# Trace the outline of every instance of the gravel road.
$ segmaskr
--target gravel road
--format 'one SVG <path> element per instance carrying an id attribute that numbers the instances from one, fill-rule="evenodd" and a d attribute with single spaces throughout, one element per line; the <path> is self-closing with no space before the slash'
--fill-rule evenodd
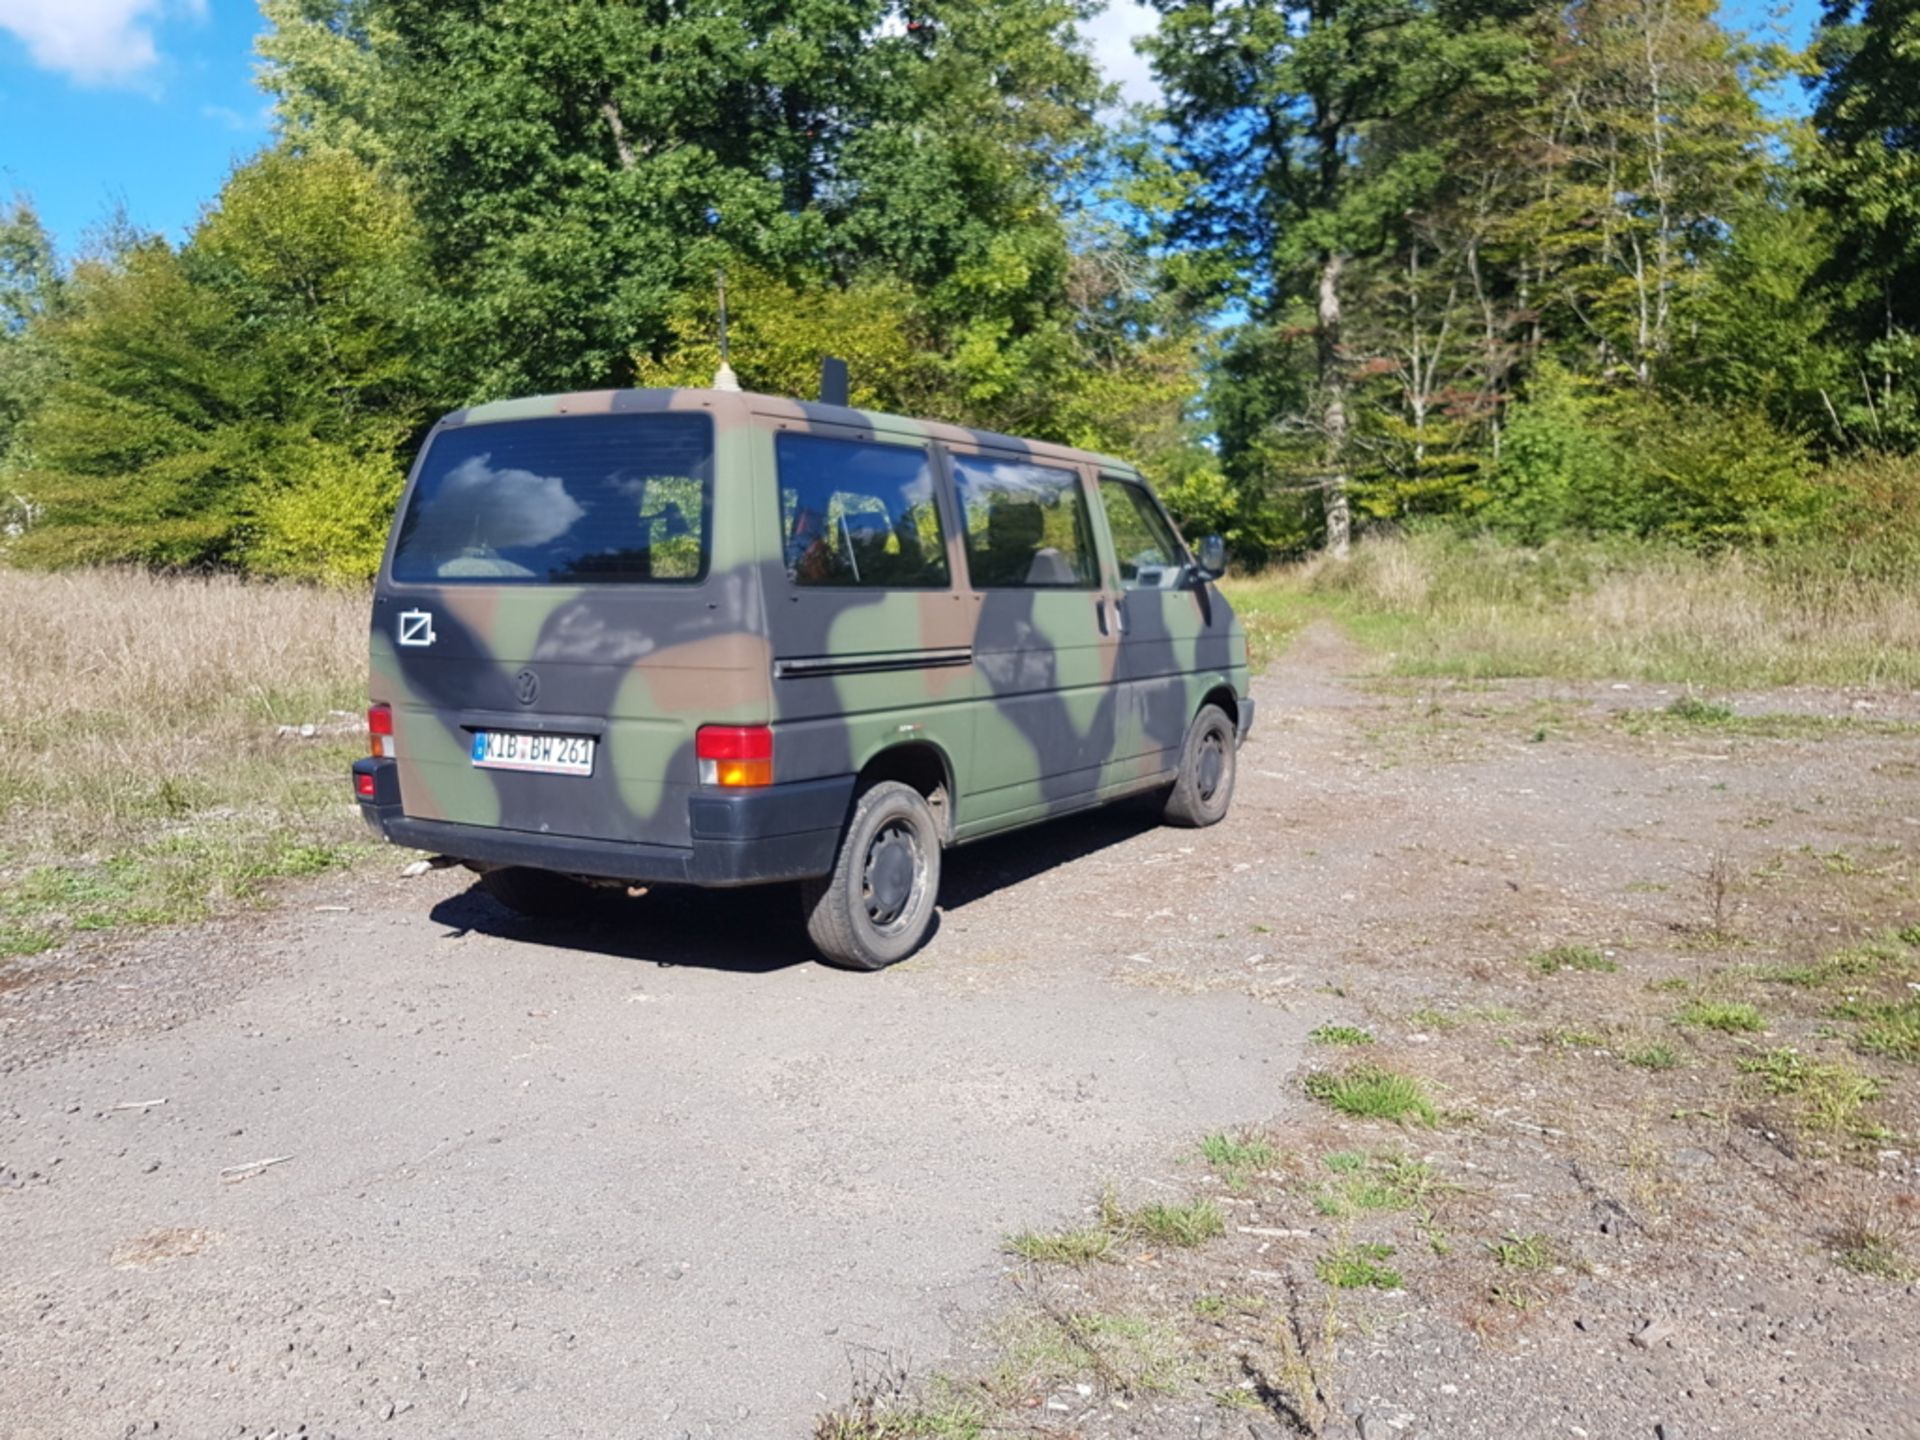
<path id="1" fill-rule="evenodd" d="M 950 856 L 939 931 L 921 956 L 878 976 L 839 974 L 804 959 L 788 895 L 649 895 L 612 920 L 548 930 L 509 916 L 451 871 L 402 880 L 398 855 L 285 892 L 278 910 L 18 962 L 0 980 L 0 1436 L 799 1437 L 866 1372 L 977 1369 L 1010 1298 L 1008 1232 L 1074 1222 L 1109 1180 L 1133 1201 L 1206 1183 L 1193 1143 L 1207 1131 L 1258 1123 L 1292 1158 L 1260 1200 L 1262 1222 L 1186 1262 L 1193 1287 L 1313 1283 L 1315 1259 L 1345 1231 L 1315 1211 L 1323 1151 L 1420 1145 L 1437 1170 L 1448 1249 L 1393 1221 L 1408 1291 L 1342 1301 L 1356 1316 L 1329 1361 L 1326 1434 L 1455 1437 L 1694 1434 L 1915 1435 L 1915 1283 L 1836 1267 L 1832 1218 L 1867 1200 L 1902 1244 L 1920 1207 L 1912 1067 L 1877 1060 L 1876 1138 L 1803 1136 L 1739 1065 L 1780 1043 L 1849 1055 L 1826 996 L 1755 977 L 1920 915 L 1912 855 L 1920 820 L 1919 697 L 1795 692 L 1730 697 L 1742 712 L 1809 719 L 1752 733 L 1674 728 L 1658 714 L 1676 691 L 1643 685 L 1377 686 L 1341 679 L 1363 661 L 1319 626 L 1265 679 L 1233 815 L 1213 831 L 1178 832 L 1114 810 Z M 1303 1097 L 1308 1029 L 1329 1019 L 1371 1026 L 1377 1055 L 1436 1086 L 1449 1118 L 1424 1136 L 1336 1121 Z M 1051 1435 L 1278 1435 L 1217 1403 L 1217 1377 L 1149 1405 L 1067 1384 L 1038 1414 L 1082 1406 Z M 1052 1282 L 1094 1304 L 1163 1304 L 1194 1325 L 1180 1266 L 1138 1256 Z M 1750 1039 L 1676 1027 L 1671 1012 L 1690 994 L 1757 999 L 1772 1029 Z M 1488 1247 L 1536 1231 L 1562 1260 L 1518 1309 Z M 1607 945 L 1618 972 L 1547 975 L 1528 955 L 1568 940 Z M 1231 1376 L 1274 1327 L 1200 1333 L 1195 1354 Z M 1622 1057 L 1652 1039 L 1672 1050 L 1672 1070 L 1642 1071 Z"/>
<path id="2" fill-rule="evenodd" d="M 278 916 L 165 935 L 96 961 L 52 963 L 5 998 L 12 1071 L 0 1078 L 0 1433 L 21 1437 L 305 1433 L 500 1436 L 798 1435 L 879 1354 L 919 1368 L 945 1359 L 991 1296 L 1003 1234 L 1079 1203 L 1092 1176 L 1137 1168 L 1207 1129 L 1274 1109 L 1308 1022 L 1237 992 L 1179 994 L 1113 983 L 1106 972 L 1155 910 L 1205 911 L 1210 878 L 1277 788 L 1259 738 L 1248 748 L 1238 817 L 1213 833 L 1163 831 L 1127 814 L 1102 815 L 955 854 L 939 936 L 919 958 L 879 977 L 837 973 L 802 958 L 790 893 L 647 897 L 618 922 L 559 932 L 519 921 L 467 889 L 463 870 L 400 883 L 390 871 L 298 889 Z"/>

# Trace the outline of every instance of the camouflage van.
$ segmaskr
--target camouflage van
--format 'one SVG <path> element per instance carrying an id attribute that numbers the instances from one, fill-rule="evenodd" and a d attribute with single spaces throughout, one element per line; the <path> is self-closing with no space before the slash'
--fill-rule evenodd
<path id="1" fill-rule="evenodd" d="M 1194 557 L 1132 466 L 1070 448 L 834 406 L 723 390 L 586 393 L 485 404 L 441 419 L 417 458 L 378 578 L 371 623 L 371 755 L 353 767 L 365 818 L 391 842 L 458 858 L 505 904 L 533 916 L 575 911 L 591 886 L 799 884 L 808 932 L 824 959 L 876 969 L 912 953 L 933 920 L 943 848 L 1131 795 L 1156 794 L 1170 823 L 1209 826 L 1228 811 L 1238 747 L 1252 723 L 1243 630 L 1212 582 L 1224 563 L 1217 537 Z"/>

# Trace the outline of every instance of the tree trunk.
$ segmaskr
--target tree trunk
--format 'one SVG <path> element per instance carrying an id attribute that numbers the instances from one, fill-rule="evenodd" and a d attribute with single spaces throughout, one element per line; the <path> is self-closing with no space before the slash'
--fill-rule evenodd
<path id="1" fill-rule="evenodd" d="M 1326 462 L 1322 481 L 1326 533 L 1325 550 L 1339 560 L 1350 554 L 1351 518 L 1347 473 L 1348 429 L 1346 377 L 1340 355 L 1342 315 L 1339 284 L 1345 257 L 1337 251 L 1328 251 L 1322 257 L 1318 289 L 1317 371 L 1323 400 L 1322 421 Z"/>

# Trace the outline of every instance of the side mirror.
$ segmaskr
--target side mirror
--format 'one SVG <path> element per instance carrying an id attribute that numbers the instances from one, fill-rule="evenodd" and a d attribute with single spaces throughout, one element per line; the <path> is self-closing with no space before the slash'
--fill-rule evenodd
<path id="1" fill-rule="evenodd" d="M 1225 541 L 1219 534 L 1210 534 L 1200 541 L 1195 554 L 1195 567 L 1198 573 L 1197 578 L 1203 581 L 1215 579 L 1224 574 L 1227 567 L 1227 558 Z"/>

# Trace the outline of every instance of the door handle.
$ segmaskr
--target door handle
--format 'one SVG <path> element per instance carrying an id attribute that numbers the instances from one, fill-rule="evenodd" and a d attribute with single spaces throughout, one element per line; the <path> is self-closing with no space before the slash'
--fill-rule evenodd
<path id="1" fill-rule="evenodd" d="M 1107 613 L 1106 602 L 1104 598 L 1096 598 L 1096 615 L 1098 628 L 1100 635 L 1105 636 L 1110 633 Z"/>

